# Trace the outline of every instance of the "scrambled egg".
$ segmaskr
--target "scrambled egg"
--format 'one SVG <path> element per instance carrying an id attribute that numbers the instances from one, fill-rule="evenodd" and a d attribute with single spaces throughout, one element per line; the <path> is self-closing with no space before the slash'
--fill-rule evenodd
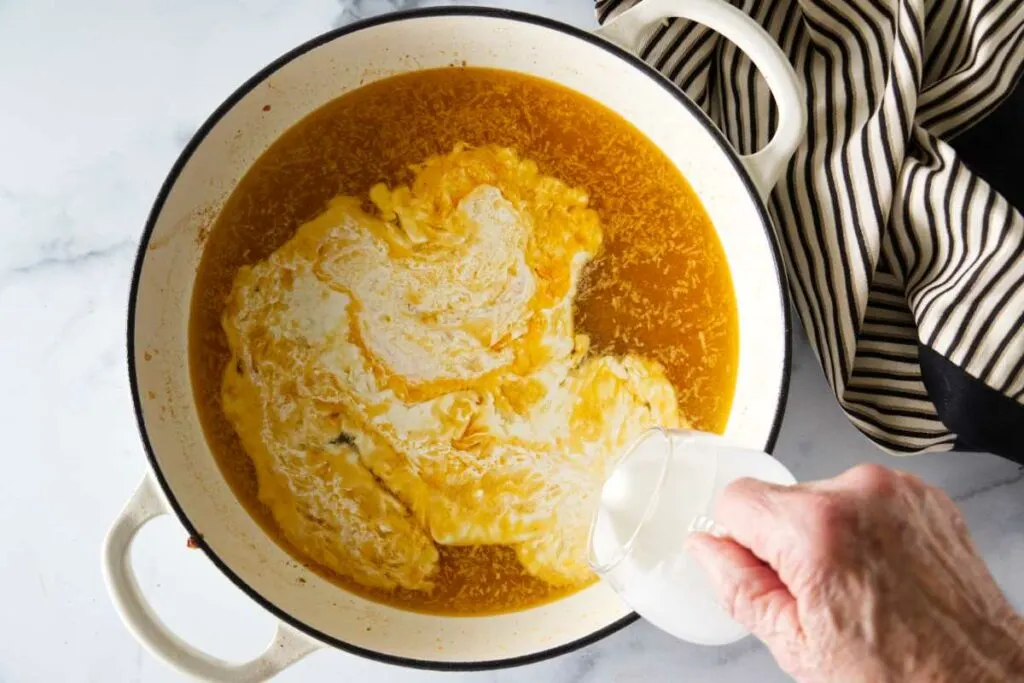
<path id="1" fill-rule="evenodd" d="M 582 268 L 601 246 L 600 223 L 584 192 L 539 173 L 535 164 L 502 147 L 459 148 L 418 165 L 411 186 L 371 188 L 368 205 L 353 197 L 339 197 L 266 260 L 239 271 L 222 320 L 232 354 L 222 382 L 223 405 L 256 467 L 260 499 L 268 506 L 286 538 L 315 561 L 371 587 L 428 590 L 439 559 L 435 545 L 512 544 L 526 571 L 554 585 L 587 581 L 586 536 L 598 493 L 613 458 L 625 444 L 651 425 L 679 426 L 676 396 L 660 365 L 636 356 L 612 357 L 589 354 L 588 339 L 573 330 L 572 303 Z"/>

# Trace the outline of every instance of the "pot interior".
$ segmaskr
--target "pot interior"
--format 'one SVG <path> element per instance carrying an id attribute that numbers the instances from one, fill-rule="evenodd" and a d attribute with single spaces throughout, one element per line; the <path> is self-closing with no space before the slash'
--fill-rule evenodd
<path id="1" fill-rule="evenodd" d="M 771 444 L 778 424 L 787 364 L 787 319 L 776 258 L 762 206 L 738 165 L 693 106 L 684 105 L 676 91 L 594 37 L 547 21 L 493 10 L 440 10 L 384 19 L 322 36 L 277 61 L 244 85 L 202 127 L 175 166 L 157 200 L 140 251 L 131 304 L 129 361 L 136 403 L 152 463 L 167 496 L 191 531 L 200 536 L 208 553 L 233 580 L 276 615 L 328 643 L 373 656 L 426 665 L 475 666 L 510 663 L 557 652 L 629 620 L 630 610 L 600 583 L 564 599 L 518 613 L 483 617 L 442 617 L 403 611 L 357 597 L 320 578 L 280 549 L 248 515 L 221 474 L 205 440 L 193 400 L 188 365 L 188 319 L 195 275 L 206 237 L 229 194 L 253 162 L 288 128 L 327 102 L 366 83 L 408 71 L 462 64 L 517 71 L 554 81 L 597 100 L 631 122 L 668 156 L 690 183 L 713 221 L 730 267 L 737 300 L 740 334 L 738 376 L 726 435 L 741 444 L 761 448 Z"/>

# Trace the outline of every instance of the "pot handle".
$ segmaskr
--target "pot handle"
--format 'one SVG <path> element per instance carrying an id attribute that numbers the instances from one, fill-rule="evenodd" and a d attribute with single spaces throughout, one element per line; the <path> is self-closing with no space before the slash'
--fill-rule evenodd
<path id="1" fill-rule="evenodd" d="M 778 107 L 779 121 L 775 134 L 766 146 L 756 153 L 740 157 L 763 199 L 767 198 L 803 137 L 806 127 L 806 114 L 802 87 L 787 57 L 774 40 L 756 21 L 724 0 L 642 0 L 637 4 L 597 30 L 596 34 L 632 52 L 639 48 L 643 36 L 658 24 L 672 18 L 684 18 L 703 24 L 726 37 L 746 53 L 766 80 Z"/>
<path id="2" fill-rule="evenodd" d="M 105 581 L 115 606 L 127 628 L 152 654 L 180 672 L 197 679 L 230 683 L 245 683 L 265 681 L 322 646 L 280 622 L 272 641 L 258 657 L 245 663 L 231 663 L 204 653 L 193 647 L 169 630 L 158 617 L 141 592 L 131 564 L 131 545 L 138 532 L 152 519 L 170 512 L 151 478 L 147 474 L 110 529 L 104 541 L 102 561 Z"/>

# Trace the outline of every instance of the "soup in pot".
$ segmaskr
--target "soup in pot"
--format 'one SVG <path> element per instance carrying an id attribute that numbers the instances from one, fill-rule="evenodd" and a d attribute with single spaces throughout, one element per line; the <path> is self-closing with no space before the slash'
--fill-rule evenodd
<path id="1" fill-rule="evenodd" d="M 231 195 L 208 238 L 195 286 L 190 323 L 190 363 L 195 395 L 208 442 L 225 476 L 249 512 L 292 555 L 347 590 L 401 608 L 448 615 L 492 614 L 526 608 L 570 594 L 594 581 L 586 562 L 587 531 L 604 475 L 623 448 L 649 426 L 687 426 L 720 433 L 726 424 L 735 381 L 738 336 L 736 306 L 724 254 L 702 205 L 673 164 L 635 128 L 599 103 L 553 83 L 506 71 L 455 67 L 400 75 L 361 87 L 324 106 L 287 131 L 257 160 Z"/>

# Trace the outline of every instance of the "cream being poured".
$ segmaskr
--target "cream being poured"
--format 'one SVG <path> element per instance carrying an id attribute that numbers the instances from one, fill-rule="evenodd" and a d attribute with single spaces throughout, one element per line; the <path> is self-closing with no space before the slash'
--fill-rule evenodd
<path id="1" fill-rule="evenodd" d="M 660 365 L 636 356 L 600 356 L 590 353 L 588 338 L 574 331 L 571 306 L 582 269 L 600 246 L 600 225 L 585 193 L 539 173 L 535 165 L 504 148 L 461 148 L 423 163 L 410 186 L 372 188 L 373 214 L 355 197 L 340 197 L 266 260 L 239 271 L 223 320 L 233 357 L 224 374 L 223 404 L 257 469 L 261 495 L 287 538 L 316 561 L 371 585 L 428 589 L 438 561 L 432 545 L 510 545 L 528 572 L 557 586 L 589 580 L 585 535 L 612 455 L 649 425 L 679 425 L 676 396 Z"/>

